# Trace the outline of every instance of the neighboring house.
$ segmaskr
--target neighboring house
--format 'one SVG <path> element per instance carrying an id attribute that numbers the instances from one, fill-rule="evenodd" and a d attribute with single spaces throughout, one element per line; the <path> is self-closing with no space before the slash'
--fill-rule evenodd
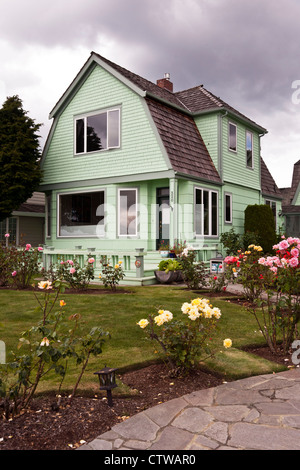
<path id="1" fill-rule="evenodd" d="M 40 190 L 45 192 L 47 200 L 46 243 L 56 250 L 72 250 L 79 244 L 84 250 L 94 246 L 96 250 L 124 251 L 142 248 L 147 252 L 157 250 L 163 240 L 173 245 L 177 239 L 211 251 L 208 256 L 215 256 L 220 249 L 219 240 L 220 234 L 233 228 L 238 232 L 243 232 L 245 207 L 251 204 L 271 204 L 278 226 L 281 207 L 281 194 L 260 155 L 260 139 L 267 131 L 201 86 L 179 92 L 173 92 L 173 86 L 168 75 L 155 84 L 131 72 L 92 52 L 89 58 L 72 83 L 50 113 L 53 123 L 44 150 L 41 164 L 44 176 Z"/>
<path id="2" fill-rule="evenodd" d="M 296 237 L 300 237 L 300 159 L 294 166 L 292 181 L 292 186 L 289 188 L 282 188 L 281 191 L 283 199 L 282 206 L 282 213 L 285 218 L 285 222 L 286 232 L 289 236 Z"/>
<path id="3" fill-rule="evenodd" d="M 45 234 L 44 230 L 45 224 L 45 195 L 41 192 L 34 192 L 31 198 L 30 198 L 18 208 L 18 210 L 13 212 L 11 216 L 0 223 L 0 239 L 3 243 L 5 239 L 5 234 L 10 233 L 9 242 L 18 245 L 23 245 L 29 243 L 34 247 L 43 244 L 45 239 Z"/>

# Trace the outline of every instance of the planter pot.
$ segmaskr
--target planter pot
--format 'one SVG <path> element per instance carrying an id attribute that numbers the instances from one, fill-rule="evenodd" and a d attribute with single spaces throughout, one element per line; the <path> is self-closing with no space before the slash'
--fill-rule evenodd
<path id="1" fill-rule="evenodd" d="M 160 254 L 162 258 L 168 258 L 169 256 L 169 252 L 167 251 L 160 251 Z"/>
<path id="2" fill-rule="evenodd" d="M 155 275 L 156 278 L 158 282 L 164 284 L 168 284 L 176 281 L 177 279 L 177 275 L 178 271 L 168 271 L 170 272 L 162 271 L 154 271 Z"/>

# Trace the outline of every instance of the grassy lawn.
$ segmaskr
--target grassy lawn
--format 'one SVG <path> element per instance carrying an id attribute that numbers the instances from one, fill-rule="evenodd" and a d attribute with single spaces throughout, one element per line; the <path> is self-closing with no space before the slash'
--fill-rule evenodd
<path id="1" fill-rule="evenodd" d="M 146 340 L 145 332 L 135 324 L 142 318 L 146 318 L 150 312 L 156 312 L 159 307 L 169 310 L 175 315 L 181 315 L 180 309 L 183 302 L 188 302 L 194 298 L 202 295 L 177 286 L 149 286 L 147 287 L 122 287 L 118 288 L 125 293 L 94 295 L 64 294 L 59 297 L 65 300 L 67 316 L 77 313 L 81 314 L 84 321 L 84 327 L 88 332 L 92 326 L 100 326 L 111 334 L 111 339 L 107 341 L 102 354 L 96 358 L 92 358 L 82 380 L 80 390 L 98 388 L 97 377 L 92 373 L 107 365 L 121 369 L 139 367 L 157 359 L 158 355 L 154 352 L 157 345 Z M 212 305 L 220 308 L 222 313 L 218 328 L 217 336 L 213 341 L 217 352 L 216 357 L 203 364 L 211 370 L 215 370 L 225 374 L 229 378 L 237 378 L 282 370 L 281 367 L 240 350 L 243 345 L 265 344 L 263 338 L 257 327 L 254 317 L 244 308 L 219 298 L 213 299 L 213 295 L 204 294 L 212 299 Z M 10 351 L 16 349 L 21 333 L 38 322 L 41 317 L 34 311 L 37 305 L 36 300 L 32 292 L 1 290 L 0 295 L 0 340 L 5 341 L 7 352 L 7 362 L 11 359 Z M 39 389 L 48 390 L 57 388 L 58 379 L 53 374 Z M 72 367 L 64 386 L 72 386 L 77 376 L 75 367 Z M 224 350 L 222 341 L 226 338 L 231 338 L 234 346 L 228 350 Z"/>

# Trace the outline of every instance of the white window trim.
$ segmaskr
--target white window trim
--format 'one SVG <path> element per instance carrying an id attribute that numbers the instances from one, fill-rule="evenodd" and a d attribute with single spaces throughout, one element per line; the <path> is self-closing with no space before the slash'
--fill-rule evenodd
<path id="1" fill-rule="evenodd" d="M 96 153 L 100 153 L 114 149 L 121 148 L 121 107 L 114 107 L 113 108 L 103 109 L 75 116 L 74 119 L 74 155 L 77 156 L 88 155 Z M 108 146 L 108 134 L 107 137 L 107 148 L 101 150 L 97 150 L 90 152 L 87 151 L 87 141 L 86 136 L 87 122 L 87 118 L 93 116 L 97 116 L 97 115 L 106 113 L 107 127 L 108 130 L 108 117 L 109 113 L 114 111 L 119 111 L 119 117 L 118 130 L 119 146 Z M 84 121 L 84 152 L 76 152 L 76 141 L 77 137 L 76 132 L 77 132 L 76 125 L 77 121 L 81 119 L 85 120 Z"/>
<path id="2" fill-rule="evenodd" d="M 104 206 L 106 206 L 106 193 L 105 189 L 101 188 L 94 190 L 85 190 L 77 191 L 63 192 L 57 193 L 56 204 L 57 213 L 56 218 L 56 230 L 57 238 L 62 239 L 99 239 L 98 235 L 93 236 L 87 235 L 73 235 L 75 236 L 67 235 L 60 235 L 60 197 L 65 195 L 80 194 L 86 194 L 102 192 L 104 193 Z M 105 219 L 106 217 L 106 211 L 104 217 Z M 105 236 L 100 238 L 102 239 L 106 236 L 104 235 Z"/>
<path id="3" fill-rule="evenodd" d="M 224 223 L 227 224 L 232 224 L 233 222 L 233 198 L 232 193 L 225 192 L 224 195 Z M 230 220 L 226 220 L 226 197 L 229 197 L 230 199 Z"/>
<path id="4" fill-rule="evenodd" d="M 228 148 L 230 152 L 237 153 L 237 125 L 234 123 L 230 121 L 228 123 Z M 235 139 L 236 149 L 231 148 L 230 145 L 230 126 L 231 126 L 235 127 L 236 133 Z"/>
<path id="5" fill-rule="evenodd" d="M 208 188 L 202 187 L 197 187 L 199 186 L 195 187 L 194 188 L 194 229 L 195 237 L 218 238 L 219 236 L 219 192 L 216 190 Z M 203 199 L 203 191 L 208 191 L 209 193 L 209 234 L 204 234 L 204 211 L 202 211 L 202 219 L 201 223 L 203 232 L 202 234 L 196 233 L 196 191 L 201 189 L 202 193 L 202 201 Z M 215 193 L 217 197 L 217 234 L 212 234 L 212 193 Z"/>
<path id="6" fill-rule="evenodd" d="M 249 169 L 254 169 L 254 160 L 253 143 L 253 133 L 250 131 L 246 130 L 245 139 L 246 137 L 246 167 Z M 248 165 L 247 150 L 247 135 L 248 133 L 251 137 L 252 155 L 252 162 L 251 166 Z"/>
<path id="7" fill-rule="evenodd" d="M 118 207 L 117 228 L 118 237 L 121 238 L 125 238 L 129 239 L 132 238 L 137 238 L 138 236 L 138 188 L 128 187 L 121 187 L 123 188 L 118 188 L 118 192 L 117 196 L 118 200 L 117 201 Z M 120 193 L 123 191 L 135 191 L 136 209 L 136 230 L 135 234 L 121 234 L 120 231 L 120 213 L 121 215 L 120 207 Z"/>

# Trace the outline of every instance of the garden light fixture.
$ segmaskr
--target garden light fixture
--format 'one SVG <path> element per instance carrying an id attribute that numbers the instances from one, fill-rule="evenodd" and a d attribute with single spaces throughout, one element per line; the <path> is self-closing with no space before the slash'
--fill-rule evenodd
<path id="1" fill-rule="evenodd" d="M 107 392 L 107 397 L 109 407 L 113 406 L 112 396 L 112 392 L 111 392 L 113 388 L 117 387 L 117 385 L 115 379 L 115 372 L 118 370 L 105 366 L 104 368 L 99 371 L 93 374 L 98 375 L 100 384 L 100 390 L 106 390 Z"/>

